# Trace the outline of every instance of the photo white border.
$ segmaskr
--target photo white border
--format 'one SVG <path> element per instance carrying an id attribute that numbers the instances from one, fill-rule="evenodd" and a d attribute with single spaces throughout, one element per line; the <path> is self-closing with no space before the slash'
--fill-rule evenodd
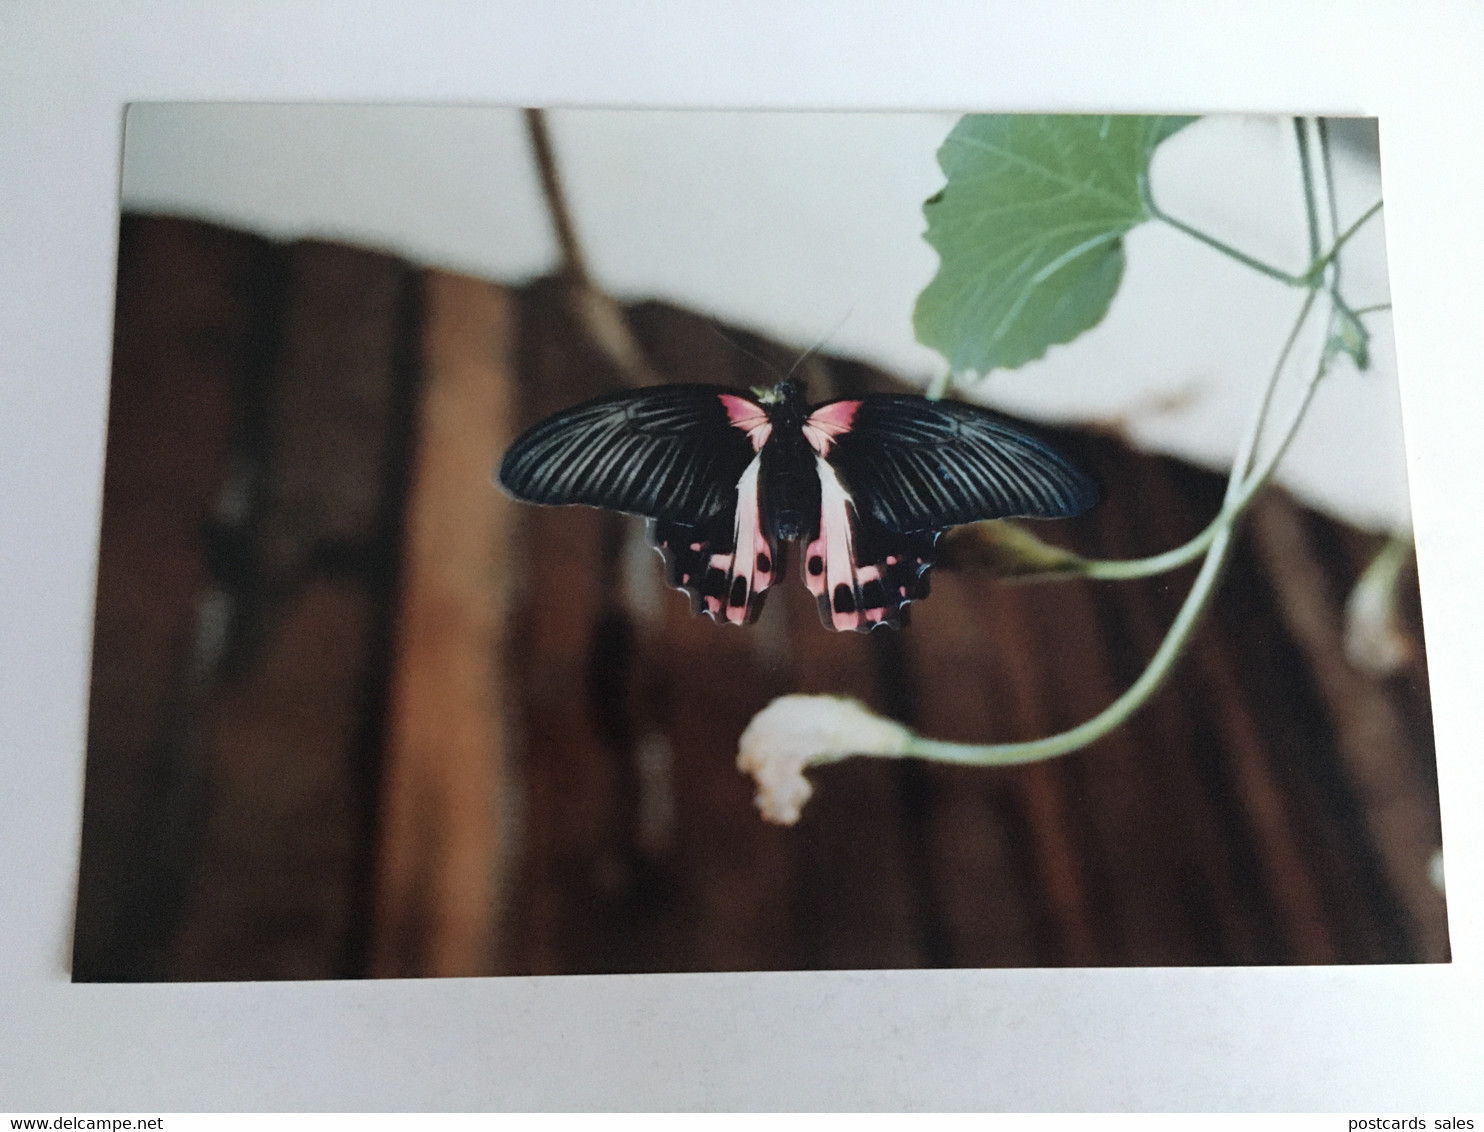
<path id="1" fill-rule="evenodd" d="M 815 3 L 786 0 L 663 0 L 603 6 L 578 0 L 277 0 L 208 6 L 186 0 L 93 4 L 14 0 L 0 7 L 0 1019 L 0 1110 L 555 1109 L 1484 1110 L 1484 675 L 1484 529 L 1473 485 L 1484 482 L 1484 286 L 1484 148 L 1484 7 L 1472 3 L 1125 0 Z M 1379 116 L 1398 351 L 1435 710 L 1454 962 L 1440 966 L 704 975 L 284 984 L 73 986 L 68 979 L 112 311 L 123 106 L 131 100 L 360 101 L 615 106 L 1355 113 Z"/>

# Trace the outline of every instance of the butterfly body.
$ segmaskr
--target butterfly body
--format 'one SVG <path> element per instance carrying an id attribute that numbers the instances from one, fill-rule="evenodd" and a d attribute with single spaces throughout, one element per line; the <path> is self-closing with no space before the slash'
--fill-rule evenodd
<path id="1" fill-rule="evenodd" d="M 786 382 L 777 389 L 782 391 L 778 403 L 765 406 L 770 424 L 767 439 L 758 454 L 761 460 L 760 481 L 774 530 L 781 540 L 800 539 L 817 519 L 819 512 L 819 483 L 812 466 L 812 451 L 804 435 L 808 409 L 796 384 Z"/>
<path id="2" fill-rule="evenodd" d="M 929 571 L 941 531 L 961 523 L 1014 516 L 1058 517 L 1079 513 L 1098 500 L 1094 482 L 1043 441 L 987 409 L 902 395 L 876 395 L 808 405 L 799 383 L 787 380 L 755 397 L 720 387 L 692 385 L 664 386 L 601 397 L 541 421 L 516 440 L 503 459 L 497 479 L 515 498 L 542 504 L 583 504 L 647 516 L 651 541 L 664 557 L 670 582 L 690 594 L 694 609 L 723 622 L 746 624 L 759 615 L 767 591 L 780 579 L 789 543 L 801 544 L 803 576 L 827 628 L 863 631 L 904 622 L 907 604 L 927 596 Z"/>

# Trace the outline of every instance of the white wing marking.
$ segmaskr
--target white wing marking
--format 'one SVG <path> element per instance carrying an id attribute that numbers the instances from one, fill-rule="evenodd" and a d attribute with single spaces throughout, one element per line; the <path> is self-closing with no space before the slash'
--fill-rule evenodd
<path id="1" fill-rule="evenodd" d="M 706 608 L 716 619 L 742 625 L 748 620 L 748 612 L 756 603 L 756 597 L 771 586 L 776 568 L 773 551 L 762 530 L 758 488 L 762 457 L 756 456 L 744 471 L 738 482 L 735 518 L 735 544 L 732 554 L 712 554 L 709 567 L 725 574 L 725 593 L 721 596 L 706 596 Z M 740 580 L 744 588 L 737 588 Z"/>
<path id="2" fill-rule="evenodd" d="M 823 458 L 816 456 L 816 463 L 821 485 L 821 511 L 819 536 L 807 546 L 804 558 L 804 581 L 821 605 L 821 611 L 835 630 L 855 630 L 882 621 L 888 611 L 883 607 L 863 609 L 862 585 L 882 579 L 879 567 L 873 564 L 862 566 L 857 563 L 854 541 L 854 503 L 834 470 Z M 818 573 L 813 572 L 816 563 L 821 567 Z"/>

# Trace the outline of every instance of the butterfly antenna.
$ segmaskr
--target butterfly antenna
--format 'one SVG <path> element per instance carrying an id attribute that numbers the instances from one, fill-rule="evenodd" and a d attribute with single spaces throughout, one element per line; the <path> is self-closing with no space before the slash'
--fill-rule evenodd
<path id="1" fill-rule="evenodd" d="M 713 323 L 707 323 L 711 330 L 735 349 L 762 365 L 781 380 L 787 380 L 789 376 L 784 374 L 774 365 L 766 359 L 748 349 L 723 331 Z"/>
<path id="2" fill-rule="evenodd" d="M 807 360 L 818 354 L 827 343 L 843 326 L 853 313 L 853 306 L 845 314 L 830 330 L 795 360 L 784 380 L 792 378 L 793 374 L 799 370 Z"/>

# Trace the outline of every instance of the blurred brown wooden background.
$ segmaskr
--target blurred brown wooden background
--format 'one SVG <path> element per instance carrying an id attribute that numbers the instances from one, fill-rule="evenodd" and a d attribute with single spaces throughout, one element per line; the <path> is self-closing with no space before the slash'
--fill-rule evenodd
<path id="1" fill-rule="evenodd" d="M 74 967 L 77 980 L 223 979 L 948 966 L 1268 964 L 1447 960 L 1445 905 L 1427 870 L 1441 841 L 1423 652 L 1386 680 L 1352 668 L 1341 650 L 1342 601 L 1379 542 L 1268 493 L 1244 529 L 1217 603 L 1171 684 L 1129 725 L 1080 754 L 1023 769 L 980 770 L 857 758 L 815 772 L 816 794 L 793 829 L 764 824 L 734 763 L 737 736 L 755 711 L 784 691 L 845 692 L 936 737 L 981 741 L 1041 736 L 1092 716 L 1138 675 L 1179 606 L 1192 572 L 1138 582 L 1009 584 L 942 568 L 904 633 L 826 633 L 802 583 L 776 589 L 760 624 L 745 631 L 692 618 L 633 521 L 588 510 L 521 508 L 490 485 L 489 472 L 519 427 L 620 380 L 573 316 L 572 292 L 555 279 L 511 289 L 328 243 L 279 244 L 200 223 L 129 215 L 123 222 Z M 1131 557 L 1168 549 L 1198 531 L 1219 505 L 1221 478 L 1174 461 L 1135 454 L 1107 434 L 1061 437 L 1111 488 L 1103 507 L 1038 532 L 1086 554 Z M 651 302 L 627 310 L 651 369 L 664 378 L 744 386 L 774 379 L 695 315 Z M 821 358 L 808 376 L 815 399 L 889 385 L 861 364 Z M 788 365 L 792 350 L 736 333 L 749 350 Z M 1410 635 L 1421 645 L 1414 581 L 1406 599 Z"/>

